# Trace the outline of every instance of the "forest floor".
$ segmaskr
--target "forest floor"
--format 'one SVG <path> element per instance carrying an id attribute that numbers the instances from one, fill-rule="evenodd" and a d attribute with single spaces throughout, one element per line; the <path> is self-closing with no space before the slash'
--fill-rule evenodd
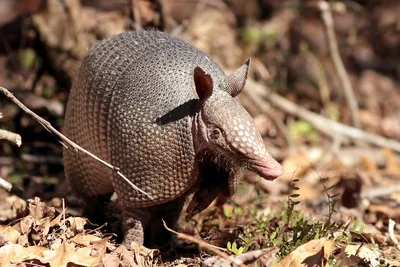
<path id="1" fill-rule="evenodd" d="M 393 0 L 377 1 L 352 0 L 330 2 L 313 0 L 301 1 L 263 1 L 251 0 L 181 1 L 155 0 L 106 2 L 98 0 L 66 1 L 14 1 L 0 1 L 0 86 L 7 88 L 28 108 L 60 130 L 70 87 L 88 47 L 97 40 L 123 31 L 156 28 L 181 37 L 206 52 L 229 73 L 251 57 L 252 61 L 248 83 L 239 100 L 253 117 L 269 151 L 285 168 L 284 175 L 273 181 L 265 181 L 250 173 L 245 175 L 236 193 L 231 199 L 215 201 L 207 209 L 190 219 L 180 218 L 177 257 L 164 259 L 158 251 L 135 245 L 129 250 L 120 245 L 119 218 L 104 225 L 97 225 L 82 217 L 79 199 L 70 190 L 64 178 L 61 145 L 58 138 L 4 95 L 0 97 L 0 128 L 18 134 L 22 140 L 22 146 L 0 140 L 0 178 L 23 190 L 23 195 L 0 190 L 0 266 L 200 266 L 282 266 L 400 266 L 400 97 L 400 1 Z"/>

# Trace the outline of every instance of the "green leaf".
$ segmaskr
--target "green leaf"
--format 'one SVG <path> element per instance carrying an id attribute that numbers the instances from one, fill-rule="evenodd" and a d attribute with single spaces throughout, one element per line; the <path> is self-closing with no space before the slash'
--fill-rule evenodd
<path id="1" fill-rule="evenodd" d="M 228 241 L 227 246 L 228 251 L 229 251 L 235 254 L 235 255 L 239 255 L 243 253 L 244 249 L 244 247 L 242 247 L 238 248 L 236 242 L 231 243 L 229 242 Z"/>
<path id="2" fill-rule="evenodd" d="M 273 240 L 276 238 L 277 234 L 277 232 L 276 231 L 272 232 L 272 234 L 270 235 L 270 239 Z"/>
<path id="3" fill-rule="evenodd" d="M 234 207 L 233 213 L 236 215 L 243 215 L 243 210 L 241 208 L 237 207 L 235 209 Z"/>
<path id="4" fill-rule="evenodd" d="M 233 213 L 232 210 L 226 207 L 224 207 L 223 210 L 224 214 L 227 218 L 231 218 L 233 217 Z"/>
<path id="5" fill-rule="evenodd" d="M 331 186 L 326 189 L 328 191 L 336 187 L 336 184 L 335 184 Z"/>
<path id="6" fill-rule="evenodd" d="M 26 70 L 30 69 L 34 64 L 37 58 L 37 54 L 36 54 L 35 50 L 28 48 L 19 53 L 18 58 L 18 63 L 21 69 Z"/>

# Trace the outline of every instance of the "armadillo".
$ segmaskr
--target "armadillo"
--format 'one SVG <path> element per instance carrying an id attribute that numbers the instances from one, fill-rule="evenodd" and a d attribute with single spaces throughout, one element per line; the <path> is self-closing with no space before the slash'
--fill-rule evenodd
<path id="1" fill-rule="evenodd" d="M 241 170 L 249 170 L 270 181 L 283 174 L 283 168 L 268 152 L 252 118 L 236 98 L 244 88 L 250 64 L 249 60 L 235 71 L 228 75 L 206 54 L 185 41 L 158 31 L 124 32 L 95 43 L 89 50 L 82 63 L 69 95 L 65 120 L 64 133 L 76 143 L 116 167 L 135 185 L 147 193 L 151 198 L 135 190 L 121 177 L 92 158 L 69 149 L 64 149 L 64 160 L 66 177 L 73 191 L 82 196 L 87 204 L 115 192 L 120 202 L 123 221 L 124 243 L 129 247 L 132 241 L 152 247 L 162 248 L 173 239 L 163 226 L 162 218 L 169 227 L 175 228 L 187 196 L 194 194 L 187 210 L 188 216 L 192 216 L 204 209 L 219 195 L 231 196 L 236 190 Z"/>

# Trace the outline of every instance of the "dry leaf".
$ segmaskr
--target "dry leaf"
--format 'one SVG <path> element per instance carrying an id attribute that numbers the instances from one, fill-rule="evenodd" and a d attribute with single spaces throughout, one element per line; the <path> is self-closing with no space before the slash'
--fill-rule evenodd
<path id="1" fill-rule="evenodd" d="M 53 227 L 60 224 L 61 220 L 64 215 L 62 212 L 61 214 L 60 214 L 50 222 L 50 227 Z"/>
<path id="2" fill-rule="evenodd" d="M 383 149 L 384 156 L 385 154 L 386 162 L 385 171 L 389 174 L 394 177 L 400 177 L 400 165 L 394 153 L 389 149 L 384 148 L 386 149 Z"/>
<path id="3" fill-rule="evenodd" d="M 280 263 L 273 265 L 275 267 L 284 267 L 289 266 L 294 267 L 299 266 L 303 267 L 304 265 L 309 266 L 315 266 L 312 264 L 317 264 L 317 266 L 324 266 L 323 264 L 330 256 L 333 249 L 334 242 L 325 238 L 320 238 L 322 239 L 309 241 L 308 243 L 304 244 L 285 257 Z"/>
<path id="4" fill-rule="evenodd" d="M 345 253 L 349 256 L 353 255 L 366 260 L 370 262 L 371 266 L 375 266 L 379 265 L 379 261 L 377 259 L 380 257 L 381 253 L 377 250 L 375 249 L 374 251 L 368 248 L 366 244 L 360 247 L 360 245 L 347 245 L 345 249 Z"/>
<path id="5" fill-rule="evenodd" d="M 369 157 L 363 156 L 361 158 L 361 164 L 366 168 L 368 172 L 376 173 L 378 171 L 378 167 L 376 163 L 368 158 Z"/>
<path id="6" fill-rule="evenodd" d="M 120 266 L 120 260 L 117 254 L 106 254 L 102 259 L 102 263 L 104 266 L 105 267 L 116 267 Z"/>
<path id="7" fill-rule="evenodd" d="M 0 233 L 5 239 L 7 241 L 11 243 L 16 244 L 21 234 L 20 233 L 20 232 L 9 226 L 6 226 L 0 225 Z"/>
<path id="8" fill-rule="evenodd" d="M 28 215 L 20 220 L 21 221 L 12 227 L 22 234 L 24 234 L 28 232 L 32 227 L 34 223 L 34 219 L 32 216 Z"/>
<path id="9" fill-rule="evenodd" d="M 47 206 L 43 201 L 42 203 L 38 197 L 34 197 L 36 198 L 34 200 L 29 202 L 29 215 L 33 217 L 36 220 L 34 221 L 38 221 L 44 218 L 48 217 L 53 218 L 55 214 L 55 209 L 56 208 Z"/>
<path id="10" fill-rule="evenodd" d="M 38 259 L 39 261 L 39 255 L 41 255 L 46 249 L 46 248 L 38 246 L 36 246 L 24 247 L 18 244 L 9 244 L 11 245 L 7 245 L 0 248 L 0 266 L 8 266 L 12 263 L 20 263 L 23 261 L 33 259 Z"/>
<path id="11" fill-rule="evenodd" d="M 131 250 L 127 250 L 127 248 L 122 245 L 117 248 L 111 255 L 116 255 L 121 261 L 121 266 L 129 266 L 136 267 L 152 265 L 156 261 L 156 257 L 160 252 L 157 250 L 145 248 L 144 246 L 141 246 L 134 242 L 132 242 L 131 246 Z"/>
<path id="12" fill-rule="evenodd" d="M 103 240 L 101 238 L 93 235 L 88 235 L 81 233 L 80 233 L 71 239 L 75 242 L 75 243 L 86 246 L 90 246 L 92 242 L 97 241 Z"/>
<path id="13" fill-rule="evenodd" d="M 45 263 L 49 263 L 51 267 L 60 267 L 67 266 L 68 263 L 72 263 L 85 266 L 95 266 L 101 262 L 101 258 L 98 256 L 92 256 L 91 254 L 92 248 L 88 247 L 76 248 L 76 244 L 72 242 L 64 241 L 61 245 L 57 250 L 47 250 L 43 252 L 43 256 L 40 260 Z"/>
<path id="14" fill-rule="evenodd" d="M 87 222 L 87 219 L 79 217 L 70 217 L 66 219 L 70 224 L 71 225 L 70 228 L 74 233 L 79 233 L 83 232 L 85 226 Z"/>

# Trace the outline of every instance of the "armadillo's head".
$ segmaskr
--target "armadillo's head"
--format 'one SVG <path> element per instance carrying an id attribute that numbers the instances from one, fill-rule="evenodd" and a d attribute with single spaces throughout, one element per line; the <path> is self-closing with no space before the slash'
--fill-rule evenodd
<path id="1" fill-rule="evenodd" d="M 212 157 L 217 164 L 222 164 L 228 167 L 243 167 L 256 173 L 266 179 L 272 180 L 283 174 L 283 168 L 267 151 L 261 136 L 256 127 L 252 118 L 235 97 L 242 91 L 246 81 L 250 61 L 247 61 L 244 65 L 230 75 L 219 85 L 215 85 L 211 76 L 204 71 L 199 67 L 195 68 L 194 73 L 194 84 L 201 103 L 194 122 L 197 141 L 197 151 L 204 151 Z"/>

